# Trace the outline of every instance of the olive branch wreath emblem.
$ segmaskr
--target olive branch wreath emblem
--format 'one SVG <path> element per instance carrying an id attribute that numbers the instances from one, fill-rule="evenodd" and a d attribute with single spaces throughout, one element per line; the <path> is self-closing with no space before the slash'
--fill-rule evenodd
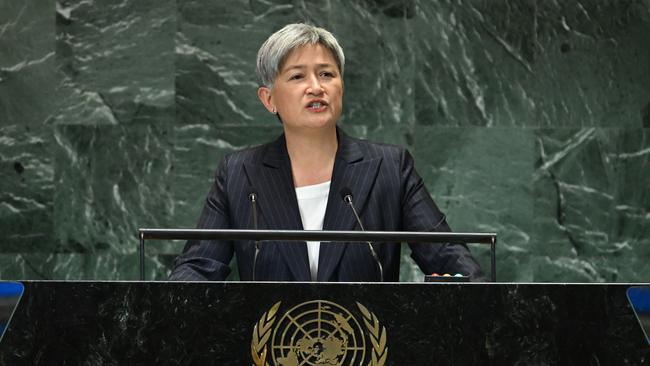
<path id="1" fill-rule="evenodd" d="M 381 326 L 375 314 L 371 312 L 363 305 L 357 302 L 356 303 L 364 318 L 363 320 L 367 330 L 368 330 L 370 340 L 372 344 L 373 350 L 371 354 L 371 360 L 368 366 L 383 366 L 386 361 L 388 353 L 386 330 L 385 327 Z"/>
<path id="2" fill-rule="evenodd" d="M 257 366 L 268 366 L 266 360 L 268 353 L 267 354 L 268 349 L 266 345 L 269 339 L 274 321 L 281 302 L 278 302 L 273 305 L 269 311 L 264 313 L 258 322 L 254 327 L 251 345 L 251 353 L 254 365 Z"/>
<path id="3" fill-rule="evenodd" d="M 267 360 L 268 352 L 267 341 L 268 343 L 271 334 L 278 310 L 282 302 L 276 302 L 267 312 L 263 313 L 261 317 L 254 327 L 252 336 L 251 347 L 251 355 L 254 366 L 268 366 Z M 357 302 L 357 306 L 363 316 L 363 321 L 367 331 L 372 346 L 371 359 L 368 366 L 384 366 L 388 355 L 387 336 L 385 327 L 381 325 L 375 314 L 371 312 L 363 305 Z"/>

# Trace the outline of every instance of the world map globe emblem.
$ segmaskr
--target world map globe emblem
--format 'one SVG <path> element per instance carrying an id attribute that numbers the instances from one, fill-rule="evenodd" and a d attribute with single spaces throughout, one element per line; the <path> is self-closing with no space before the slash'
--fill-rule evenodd
<path id="1" fill-rule="evenodd" d="M 280 301 L 266 313 L 262 317 L 255 327 L 251 347 L 254 365 L 268 366 L 267 358 L 274 366 L 349 365 L 384 365 L 388 351 L 385 328 L 381 327 L 376 316 L 359 303 L 356 303 L 361 315 L 356 317 L 346 308 L 333 302 L 324 300 L 314 300 L 301 303 L 291 308 L 282 315 L 276 313 L 280 306 Z"/>

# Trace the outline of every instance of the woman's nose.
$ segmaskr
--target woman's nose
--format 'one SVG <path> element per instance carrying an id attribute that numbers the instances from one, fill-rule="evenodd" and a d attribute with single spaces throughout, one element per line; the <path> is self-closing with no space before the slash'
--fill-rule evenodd
<path id="1" fill-rule="evenodd" d="M 317 75 L 314 75 L 309 78 L 309 83 L 308 88 L 306 92 L 309 94 L 316 95 L 320 95 L 322 94 L 324 90 Z"/>

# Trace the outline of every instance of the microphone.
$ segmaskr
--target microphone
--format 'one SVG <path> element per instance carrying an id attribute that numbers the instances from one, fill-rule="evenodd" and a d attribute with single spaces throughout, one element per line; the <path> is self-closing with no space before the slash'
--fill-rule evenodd
<path id="1" fill-rule="evenodd" d="M 253 219 L 253 229 L 256 230 L 258 229 L 257 214 L 257 195 L 253 190 L 248 196 L 251 203 L 251 208 Z M 260 241 L 256 240 L 255 243 L 255 251 L 253 261 L 253 281 L 255 281 L 257 258 L 259 254 L 260 248 Z"/>
<path id="2" fill-rule="evenodd" d="M 340 190 L 340 194 L 344 202 L 349 205 L 352 210 L 356 220 L 362 232 L 366 230 L 365 229 L 357 212 L 353 203 L 353 197 L 352 193 L 350 189 L 345 187 Z M 380 277 L 380 281 L 383 282 L 383 267 L 373 246 L 371 242 L 369 241 L 365 243 L 367 243 L 370 251 L 379 269 Z"/>

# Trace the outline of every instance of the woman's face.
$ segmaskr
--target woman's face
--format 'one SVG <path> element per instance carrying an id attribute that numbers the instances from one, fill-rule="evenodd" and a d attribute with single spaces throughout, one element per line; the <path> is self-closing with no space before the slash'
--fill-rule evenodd
<path id="1" fill-rule="evenodd" d="M 268 110 L 272 112 L 277 111 L 282 119 L 285 129 L 309 129 L 329 127 L 334 127 L 341 114 L 342 108 L 343 82 L 336 62 L 330 50 L 319 44 L 305 46 L 293 50 L 284 61 L 271 89 L 262 86 L 258 92 L 258 96 Z"/>

